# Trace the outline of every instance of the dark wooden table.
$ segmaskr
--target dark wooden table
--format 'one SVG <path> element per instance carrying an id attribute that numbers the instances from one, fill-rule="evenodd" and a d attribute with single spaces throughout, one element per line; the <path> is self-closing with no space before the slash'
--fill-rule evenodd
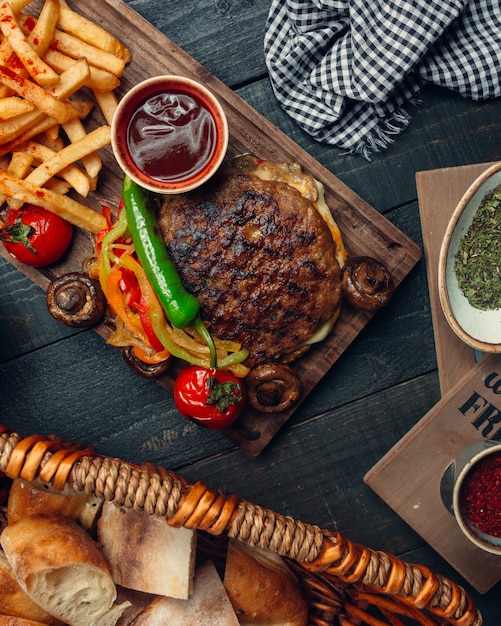
<path id="1" fill-rule="evenodd" d="M 177 471 L 190 480 L 200 480 L 297 519 L 343 533 L 358 542 L 399 555 L 407 561 L 423 563 L 463 584 L 473 595 L 489 626 L 501 623 L 501 584 L 480 596 L 363 482 L 363 475 L 440 399 L 440 393 L 425 263 L 424 257 L 401 285 L 388 309 L 378 313 L 264 451 L 258 457 L 249 457 L 217 433 L 205 431 L 180 418 L 169 394 L 155 382 L 138 378 L 125 367 L 121 355 L 91 330 L 73 331 L 56 323 L 47 313 L 43 291 L 7 262 L 0 258 L 0 421 L 23 433 L 55 433 L 95 446 L 99 452 L 135 462 L 147 460 Z M 342 156 L 337 149 L 314 142 L 281 111 L 272 93 L 263 58 L 262 43 L 269 0 L 216 0 L 212 2 L 161 0 L 130 0 L 130 5 L 290 137 L 418 244 L 423 245 L 415 179 L 417 171 L 501 160 L 501 100 L 475 104 L 441 88 L 428 87 L 423 90 L 423 104 L 412 111 L 412 123 L 388 150 L 373 156 L 370 162 L 358 156 Z"/>

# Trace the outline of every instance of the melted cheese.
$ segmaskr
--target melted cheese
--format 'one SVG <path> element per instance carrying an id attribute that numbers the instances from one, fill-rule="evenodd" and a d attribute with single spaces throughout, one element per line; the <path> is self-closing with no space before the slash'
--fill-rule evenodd
<path id="1" fill-rule="evenodd" d="M 341 232 L 325 200 L 325 189 L 323 184 L 315 179 L 310 175 L 303 173 L 301 166 L 297 163 L 275 163 L 267 161 L 258 161 L 254 170 L 247 172 L 263 180 L 285 182 L 299 191 L 303 196 L 311 201 L 328 226 L 334 241 L 336 249 L 336 257 L 341 268 L 345 265 L 348 255 L 343 242 Z"/>

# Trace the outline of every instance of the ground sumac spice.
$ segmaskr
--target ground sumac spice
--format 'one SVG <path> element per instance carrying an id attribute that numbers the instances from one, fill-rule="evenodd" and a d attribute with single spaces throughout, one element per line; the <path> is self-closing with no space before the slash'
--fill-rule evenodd
<path id="1" fill-rule="evenodd" d="M 496 537 L 501 538 L 501 451 L 482 458 L 467 474 L 463 482 L 459 500 L 461 509 L 471 522 L 483 533 Z"/>

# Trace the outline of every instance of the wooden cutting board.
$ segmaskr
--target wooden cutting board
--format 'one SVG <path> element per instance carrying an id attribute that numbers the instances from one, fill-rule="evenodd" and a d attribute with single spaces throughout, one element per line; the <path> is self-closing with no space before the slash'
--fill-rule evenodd
<path id="1" fill-rule="evenodd" d="M 457 204 L 471 183 L 493 163 L 485 163 L 457 167 L 417 172 L 416 181 L 424 244 L 430 298 L 440 384 L 442 393 L 444 393 L 472 368 L 476 361 L 474 351 L 457 337 L 450 327 L 442 311 L 438 291 L 438 262 L 441 244 L 450 218 Z"/>
<path id="2" fill-rule="evenodd" d="M 132 53 L 132 61 L 125 70 L 121 87 L 116 91 L 119 97 L 138 82 L 151 76 L 170 73 L 184 75 L 201 81 L 218 96 L 227 116 L 230 130 L 228 158 L 250 152 L 270 160 L 291 162 L 296 161 L 325 185 L 327 202 L 343 234 L 346 247 L 351 255 L 365 254 L 384 260 L 392 273 L 397 287 L 422 256 L 419 247 L 325 168 L 196 61 L 121 0 L 88 0 L 78 4 L 78 11 L 93 20 L 99 18 L 99 22 L 129 46 Z M 334 331 L 328 339 L 313 348 L 302 358 L 294 364 L 302 383 L 301 403 L 370 320 L 370 316 L 344 307 Z M 294 412 L 295 409 L 271 417 L 247 409 L 235 425 L 223 433 L 249 455 L 258 455 Z M 65 272 L 80 270 L 83 259 L 93 250 L 92 236 L 78 231 L 68 258 L 55 266 L 38 271 L 12 263 L 45 290 L 51 280 Z M 103 203 L 113 208 L 117 206 L 121 187 L 122 174 L 110 150 L 102 150 L 104 166 L 96 192 L 88 200 L 88 204 L 100 211 Z M 177 363 L 159 382 L 170 391 L 181 365 Z M 88 125 L 103 122 L 97 106 Z M 106 339 L 110 330 L 102 326 L 95 329 Z M 2 250 L 2 255 L 12 262 L 10 257 Z"/>
<path id="3" fill-rule="evenodd" d="M 468 185 L 491 164 L 476 165 L 420 172 L 416 176 L 424 243 L 442 398 L 364 477 L 365 482 L 466 579 L 481 593 L 485 593 L 501 579 L 501 557 L 492 555 L 478 548 L 463 536 L 453 516 L 445 506 L 440 493 L 441 481 L 444 471 L 460 450 L 470 442 L 487 438 L 501 439 L 501 425 L 489 422 L 489 415 L 501 409 L 501 398 L 486 383 L 487 376 L 494 375 L 496 379 L 501 371 L 501 355 L 485 356 L 477 363 L 474 351 L 459 340 L 450 328 L 441 310 L 437 285 L 437 271 L 440 246 L 449 218 Z"/>

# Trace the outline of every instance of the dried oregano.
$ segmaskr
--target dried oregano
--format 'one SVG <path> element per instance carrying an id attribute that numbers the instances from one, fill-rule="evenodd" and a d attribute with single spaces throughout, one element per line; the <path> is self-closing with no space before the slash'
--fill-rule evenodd
<path id="1" fill-rule="evenodd" d="M 489 310 L 501 308 L 501 184 L 483 198 L 468 230 L 462 238 L 455 259 L 455 271 L 460 288 L 471 305 L 478 309 Z"/>

